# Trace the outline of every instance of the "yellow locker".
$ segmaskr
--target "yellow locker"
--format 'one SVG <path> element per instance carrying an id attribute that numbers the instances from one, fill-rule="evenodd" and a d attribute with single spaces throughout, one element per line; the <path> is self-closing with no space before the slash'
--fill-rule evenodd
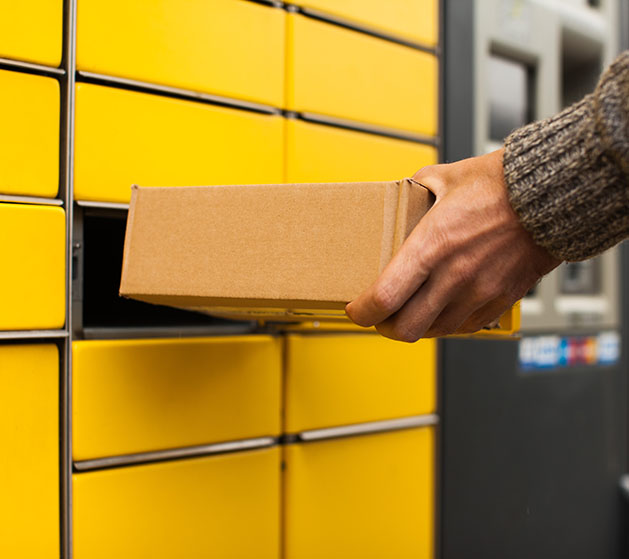
<path id="1" fill-rule="evenodd" d="M 73 475 L 74 558 L 79 559 L 139 559 L 182 558 L 279 559 L 280 478 L 280 452 L 278 448 L 253 451 L 78 474 Z"/>
<path id="2" fill-rule="evenodd" d="M 280 339 L 267 336 L 244 336 L 228 338 L 94 341 L 77 341 L 73 343 L 73 452 L 75 460 L 80 460 L 280 434 L 280 396 L 282 345 Z"/>
<path id="3" fill-rule="evenodd" d="M 286 559 L 410 559 L 432 559 L 434 552 L 434 432 L 430 427 L 389 433 L 301 444 L 288 445 L 285 450 L 284 488 L 285 518 L 284 539 Z"/>
<path id="4" fill-rule="evenodd" d="M 385 2 L 381 0 L 344 0 L 340 2 L 336 0 L 298 0 L 294 3 L 307 8 L 312 8 L 368 27 L 378 31 L 429 46 L 435 46 L 438 40 L 438 14 L 439 4 L 438 0 L 389 0 Z"/>
<path id="5" fill-rule="evenodd" d="M 304 335 L 292 334 L 287 336 L 285 387 L 285 431 L 291 433 L 320 428 L 433 413 L 436 407 L 436 341 L 422 340 L 415 344 L 405 344 L 370 334 Z"/>
<path id="6" fill-rule="evenodd" d="M 347 130 L 290 119 L 286 123 L 286 182 L 292 183 L 307 182 L 331 182 L 388 181 L 412 176 L 420 167 L 437 163 L 438 157 L 436 147 L 364 133 Z"/>
<path id="7" fill-rule="evenodd" d="M 432 136 L 437 133 L 438 111 L 438 62 L 434 55 L 296 14 L 288 14 L 287 108 L 297 111 L 318 113 Z"/>
<path id="8" fill-rule="evenodd" d="M 0 291 L 5 294 L 0 319 L 0 330 L 51 329 L 63 327 L 65 320 L 65 214 L 61 208 L 35 205 L 0 204 L 0 253 L 2 260 L 4 273 L 0 276 Z"/>
<path id="9" fill-rule="evenodd" d="M 59 83 L 56 79 L 3 70 L 0 70 L 0 120 L 2 124 L 2 132 L 0 136 L 0 192 L 13 195 L 26 195 L 44 197 L 55 197 L 58 191 L 59 171 L 59 149 L 60 103 Z"/>
<path id="10" fill-rule="evenodd" d="M 171 98 L 82 83 L 77 86 L 75 156 L 75 199 L 128 203 L 132 183 L 148 186 L 272 183 L 282 182 L 283 168 L 283 123 L 281 117 L 261 114 Z"/>
<path id="11" fill-rule="evenodd" d="M 77 59 L 78 69 L 233 97 L 279 106 L 283 105 L 285 11 L 279 9 L 236 0 L 132 0 L 81 0 L 78 8 Z"/>
<path id="12" fill-rule="evenodd" d="M 62 52 L 63 0 L 16 0 L 3 2 L 0 20 L 0 57 L 21 60 L 56 67 L 60 65 Z"/>
<path id="13" fill-rule="evenodd" d="M 0 556 L 8 558 L 57 559 L 59 555 L 59 411 L 58 393 L 59 361 L 56 345 L 0 346 L 0 439 L 2 446 L 0 457 L 0 478 L 2 482 L 2 508 L 0 512 Z"/>

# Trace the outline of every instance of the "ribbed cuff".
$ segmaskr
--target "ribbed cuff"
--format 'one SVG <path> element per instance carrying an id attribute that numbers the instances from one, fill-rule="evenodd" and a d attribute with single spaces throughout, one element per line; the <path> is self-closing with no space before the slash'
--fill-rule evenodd
<path id="1" fill-rule="evenodd" d="M 627 195 L 629 188 L 615 162 L 607 155 L 596 125 L 594 95 L 588 95 L 581 101 L 553 117 L 527 126 L 512 133 L 506 140 L 503 162 L 505 181 L 510 202 L 523 225 L 532 235 L 534 240 L 556 257 L 565 260 L 583 260 L 599 253 L 623 239 L 629 230 Z"/>

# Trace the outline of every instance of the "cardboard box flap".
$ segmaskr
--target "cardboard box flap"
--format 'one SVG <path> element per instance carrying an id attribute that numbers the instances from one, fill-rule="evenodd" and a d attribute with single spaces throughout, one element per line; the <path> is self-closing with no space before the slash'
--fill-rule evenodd
<path id="1" fill-rule="evenodd" d="M 385 182 L 187 187 L 134 187 L 128 219 L 120 294 L 146 301 L 190 308 L 213 307 L 298 307 L 308 309 L 340 309 L 374 281 L 411 230 L 432 204 L 433 195 L 414 180 Z"/>

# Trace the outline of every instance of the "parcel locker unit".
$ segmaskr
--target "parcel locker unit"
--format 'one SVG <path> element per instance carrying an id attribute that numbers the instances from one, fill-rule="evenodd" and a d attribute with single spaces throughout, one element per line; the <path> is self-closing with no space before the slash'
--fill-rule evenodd
<path id="1" fill-rule="evenodd" d="M 343 502 L 341 491 L 319 501 L 312 517 L 318 523 L 321 547 L 367 551 L 362 524 L 382 520 L 381 529 L 370 538 L 371 553 L 435 555 L 437 422 L 435 342 L 403 348 L 378 337 L 331 333 L 319 339 L 308 324 L 290 339 L 278 330 L 120 299 L 117 295 L 129 185 L 263 183 L 399 179 L 440 158 L 438 0 L 400 0 L 390 3 L 273 2 L 241 0 L 175 2 L 171 0 L 97 3 L 91 0 L 1 2 L 0 75 L 4 131 L 0 141 L 0 224 L 7 267 L 0 284 L 9 293 L 0 318 L 0 362 L 5 357 L 9 406 L 0 398 L 6 420 L 2 441 L 16 457 L 0 467 L 16 483 L 5 496 L 16 503 L 1 520 L 6 530 L 0 550 L 34 557 L 187 556 L 281 557 L 288 541 L 298 553 L 308 538 L 307 503 L 323 484 L 346 489 L 351 500 Z M 325 515 L 337 506 L 355 521 L 340 533 Z M 286 374 L 288 343 L 294 348 L 291 367 L 304 370 L 313 390 Z M 316 51 L 327 36 L 329 69 L 320 65 Z M 346 480 L 368 458 L 372 463 L 360 479 Z M 331 411 L 326 418 L 310 411 L 317 401 Z M 356 391 L 362 373 L 370 374 L 370 382 Z M 346 408 L 342 401 L 354 393 L 353 407 Z M 372 489 L 368 505 L 359 497 Z M 340 80 L 325 84 L 332 71 Z M 282 472 L 291 474 L 289 491 Z"/>
<path id="2" fill-rule="evenodd" d="M 626 472 L 626 358 L 620 352 L 621 312 L 619 286 L 627 281 L 617 276 L 618 249 L 607 255 L 603 266 L 581 265 L 578 271 L 566 269 L 546 278 L 523 302 L 523 338 L 515 341 L 445 340 L 440 343 L 442 432 L 441 503 L 440 539 L 443 559 L 471 556 L 526 558 L 532 557 L 609 558 L 621 557 L 620 475 Z M 520 102 L 493 108 L 515 126 L 531 118 L 543 118 L 561 107 L 561 68 L 571 63 L 566 53 L 574 43 L 565 40 L 578 28 L 580 35 L 599 35 L 599 67 L 614 54 L 618 3 L 607 2 L 595 8 L 584 2 L 555 2 L 552 6 L 536 2 L 445 1 L 444 157 L 452 161 L 498 147 L 491 137 L 492 113 L 489 72 L 495 71 L 506 76 Z M 528 99 L 531 111 L 522 110 L 522 100 Z M 602 299 L 607 302 L 606 312 L 600 312 Z M 555 306 L 569 302 L 573 310 Z M 575 74 L 590 79 L 591 71 Z"/>

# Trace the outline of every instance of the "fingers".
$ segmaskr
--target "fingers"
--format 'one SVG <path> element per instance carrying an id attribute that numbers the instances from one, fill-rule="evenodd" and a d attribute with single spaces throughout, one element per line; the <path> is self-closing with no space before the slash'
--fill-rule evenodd
<path id="1" fill-rule="evenodd" d="M 439 199 L 443 193 L 446 184 L 447 166 L 445 165 L 430 165 L 422 168 L 414 174 L 413 179 L 428 189 Z"/>
<path id="2" fill-rule="evenodd" d="M 429 260 L 434 251 L 428 248 L 429 243 L 434 241 L 434 235 L 429 236 L 424 233 L 430 230 L 430 217 L 427 213 L 384 270 L 376 282 L 354 300 L 346 306 L 346 313 L 356 324 L 367 327 L 379 324 L 398 311 L 428 278 L 431 267 Z M 443 165 L 435 165 L 422 168 L 414 175 L 414 179 L 421 183 L 436 194 L 440 191 L 442 183 Z"/>
<path id="3" fill-rule="evenodd" d="M 399 311 L 381 323 L 376 325 L 377 331 L 384 336 L 392 339 L 411 343 L 423 338 L 440 337 L 453 334 L 468 334 L 477 332 L 494 323 L 510 308 L 513 302 L 508 302 L 503 298 L 498 298 L 484 304 L 478 300 L 455 300 L 442 307 L 443 301 L 449 300 L 448 292 L 436 295 L 437 301 L 431 304 L 430 299 L 433 295 L 428 291 L 433 289 L 430 279 Z"/>
<path id="4" fill-rule="evenodd" d="M 429 279 L 406 303 L 400 310 L 385 320 L 375 325 L 377 330 L 383 336 L 400 341 L 412 343 L 423 337 L 425 332 L 441 313 L 446 304 L 448 293 L 435 293 L 436 283 L 433 279 Z"/>
<path id="5" fill-rule="evenodd" d="M 375 326 L 383 335 L 399 340 L 414 341 L 422 337 L 477 331 L 500 315 L 542 275 L 558 264 L 536 245 L 520 224 L 507 199 L 502 170 L 502 154 L 500 150 L 491 154 L 451 164 L 425 167 L 415 174 L 414 179 L 427 186 L 436 196 L 436 202 L 419 223 L 375 283 L 346 307 L 347 315 L 360 326 Z"/>
<path id="6" fill-rule="evenodd" d="M 514 288 L 507 291 L 496 279 L 479 273 L 472 282 L 457 280 L 456 275 L 452 273 L 452 267 L 446 259 L 443 266 L 432 272 L 430 276 L 403 306 L 390 317 L 376 325 L 376 329 L 384 336 L 401 341 L 413 342 L 423 337 L 438 337 L 452 334 L 471 333 L 479 331 L 499 317 L 519 298 L 520 292 Z"/>
<path id="7" fill-rule="evenodd" d="M 421 222 L 386 267 L 376 282 L 345 307 L 349 317 L 357 324 L 361 326 L 372 326 L 380 323 L 399 310 L 402 306 L 418 289 L 428 278 L 428 266 L 424 264 L 425 260 L 420 253 L 423 224 Z"/>
<path id="8" fill-rule="evenodd" d="M 440 314 L 426 330 L 422 337 L 429 338 L 440 337 L 452 334 L 456 332 L 465 325 L 470 318 L 480 307 L 481 303 L 469 300 L 458 300 L 449 303 Z M 483 327 L 482 326 L 474 330 L 475 331 Z"/>
<path id="9" fill-rule="evenodd" d="M 468 334 L 477 332 L 491 325 L 496 325 L 502 315 L 510 309 L 517 299 L 512 300 L 501 297 L 489 302 L 475 311 L 458 327 L 454 333 L 459 334 Z"/>

